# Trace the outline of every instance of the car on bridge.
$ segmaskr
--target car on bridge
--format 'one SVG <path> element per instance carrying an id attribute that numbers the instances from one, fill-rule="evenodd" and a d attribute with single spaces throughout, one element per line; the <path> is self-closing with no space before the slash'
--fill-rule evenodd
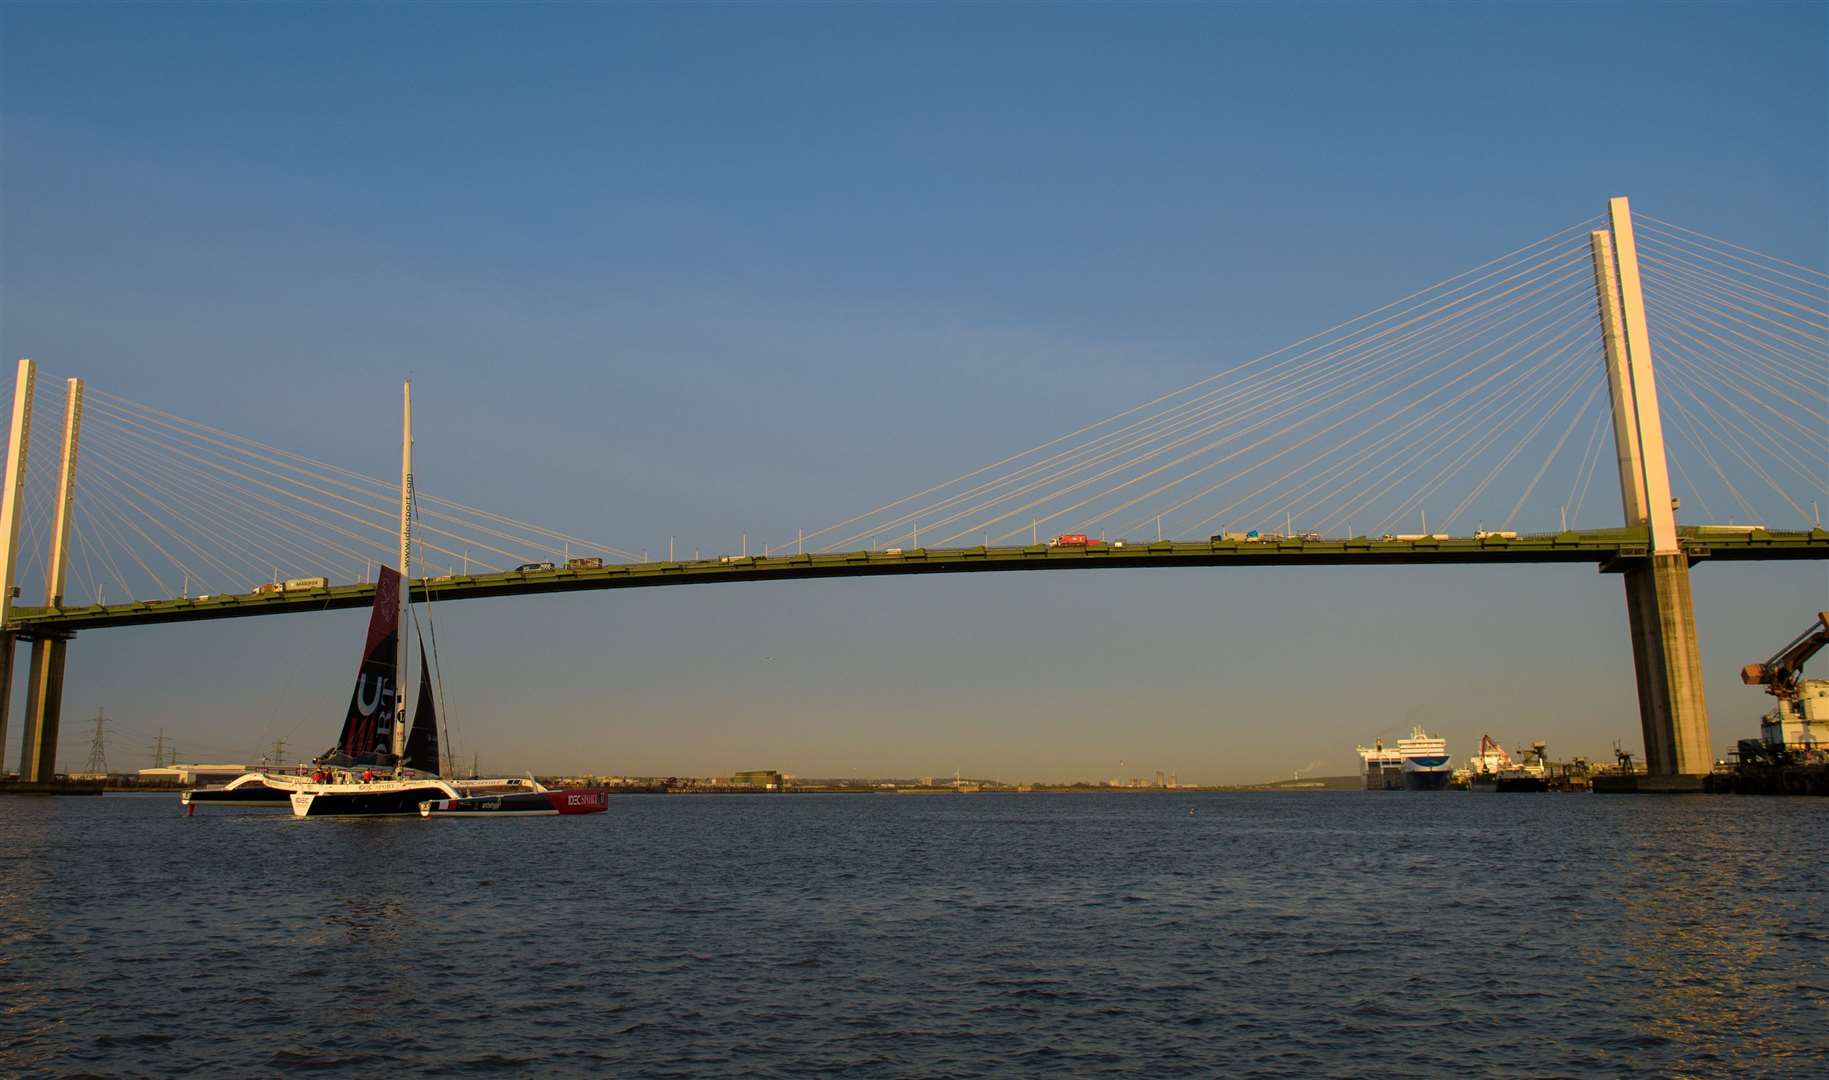
<path id="1" fill-rule="evenodd" d="M 545 562 L 532 562 L 521 564 L 515 568 L 517 572 L 551 571 L 556 569 L 555 564 L 549 561 Z"/>

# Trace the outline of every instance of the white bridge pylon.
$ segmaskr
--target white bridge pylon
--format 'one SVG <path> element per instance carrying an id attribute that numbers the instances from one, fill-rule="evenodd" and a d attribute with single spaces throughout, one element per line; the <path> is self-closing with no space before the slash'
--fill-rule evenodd
<path id="1" fill-rule="evenodd" d="M 1627 197 L 1615 197 L 1608 203 L 1611 235 L 1603 229 L 1591 233 L 1603 343 L 1605 347 L 1625 524 L 1649 528 L 1650 558 L 1626 568 L 1623 574 L 1647 770 L 1653 784 L 1685 786 L 1684 777 L 1696 783 L 1712 766 L 1706 701 L 1687 559 L 1678 544 L 1665 445 L 1630 207 Z"/>

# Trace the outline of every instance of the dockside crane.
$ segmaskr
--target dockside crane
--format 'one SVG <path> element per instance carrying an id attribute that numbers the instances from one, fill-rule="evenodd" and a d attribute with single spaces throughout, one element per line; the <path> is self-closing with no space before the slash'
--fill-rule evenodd
<path id="1" fill-rule="evenodd" d="M 1815 624 L 1765 662 L 1748 664 L 1743 669 L 1741 677 L 1745 685 L 1764 685 L 1768 693 L 1783 702 L 1795 703 L 1799 698 L 1799 687 L 1802 666 L 1820 650 L 1829 645 L 1829 612 L 1819 612 Z"/>
<path id="2" fill-rule="evenodd" d="M 1776 707 L 1761 719 L 1761 737 L 1757 740 L 1740 740 L 1736 748 L 1743 768 L 1777 770 L 1762 781 L 1786 785 L 1781 790 L 1810 790 L 1829 784 L 1829 773 L 1820 771 L 1829 754 L 1829 681 L 1802 678 L 1802 667 L 1809 659 L 1829 645 L 1829 612 L 1818 612 L 1816 623 L 1763 663 L 1748 664 L 1741 671 L 1744 684 L 1761 686 L 1776 699 Z M 1805 773 L 1794 769 L 1799 766 L 1819 771 Z M 1752 790 L 1771 790 L 1762 786 Z"/>

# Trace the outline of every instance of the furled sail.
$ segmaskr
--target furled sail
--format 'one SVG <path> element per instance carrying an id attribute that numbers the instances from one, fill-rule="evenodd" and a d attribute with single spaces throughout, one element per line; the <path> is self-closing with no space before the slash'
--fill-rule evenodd
<path id="1" fill-rule="evenodd" d="M 362 659 L 340 738 L 333 754 L 341 765 L 392 764 L 392 728 L 397 714 L 397 687 L 396 656 L 399 628 L 399 603 L 400 575 L 389 567 L 381 567 L 375 589 L 374 602 Z"/>
<path id="2" fill-rule="evenodd" d="M 420 686 L 411 720 L 412 724 L 405 746 L 403 765 L 407 768 L 441 776 L 437 720 L 429 668 L 423 641 L 420 641 L 421 668 Z"/>

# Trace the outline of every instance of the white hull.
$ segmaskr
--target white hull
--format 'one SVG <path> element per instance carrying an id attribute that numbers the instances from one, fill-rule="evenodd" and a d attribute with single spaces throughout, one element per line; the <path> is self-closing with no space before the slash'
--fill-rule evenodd
<path id="1" fill-rule="evenodd" d="M 290 795 L 291 810 L 296 817 L 349 817 L 420 816 L 420 804 L 427 801 L 462 798 L 481 793 L 544 792 L 545 788 L 531 779 L 501 778 L 482 780 L 446 780 L 434 777 L 380 778 L 369 782 L 308 783 Z"/>

